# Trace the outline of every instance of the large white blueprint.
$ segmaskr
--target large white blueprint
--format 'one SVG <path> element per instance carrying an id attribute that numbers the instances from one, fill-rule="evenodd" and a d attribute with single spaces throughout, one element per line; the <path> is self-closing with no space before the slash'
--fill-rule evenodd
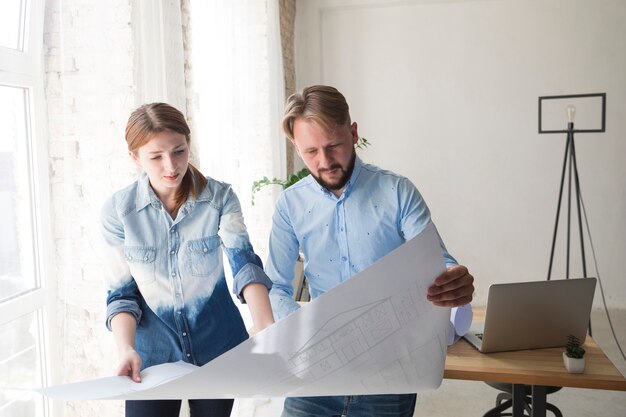
<path id="1" fill-rule="evenodd" d="M 441 384 L 446 352 L 450 310 L 434 306 L 426 300 L 427 289 L 445 267 L 436 230 L 431 224 L 423 233 L 395 250 L 349 280 L 202 367 L 195 367 L 181 363 L 160 365 L 142 371 L 142 384 L 132 383 L 128 377 L 112 377 L 46 388 L 38 391 L 53 398 L 68 399 L 149 399 L 269 397 L 409 393 L 437 388 Z"/>

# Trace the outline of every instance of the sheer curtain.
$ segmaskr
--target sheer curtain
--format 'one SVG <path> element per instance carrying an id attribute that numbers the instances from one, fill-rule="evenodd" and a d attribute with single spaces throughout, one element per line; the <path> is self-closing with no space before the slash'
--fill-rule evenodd
<path id="1" fill-rule="evenodd" d="M 183 0 L 183 20 L 186 24 L 185 42 L 186 46 L 187 115 L 191 122 L 195 143 L 195 153 L 202 172 L 216 179 L 230 183 L 239 197 L 253 246 L 263 261 L 267 259 L 267 246 L 275 200 L 281 189 L 268 187 L 255 196 L 255 205 L 250 204 L 252 183 L 266 176 L 284 178 L 286 174 L 285 139 L 280 129 L 284 103 L 284 87 L 280 37 L 278 0 Z M 276 415 L 281 411 L 282 399 L 238 399 L 235 404 L 233 416 Z M 248 309 L 236 301 L 248 328 L 252 325 Z"/>
<path id="2" fill-rule="evenodd" d="M 204 174 L 232 185 L 240 200 L 248 229 L 255 249 L 264 261 L 267 256 L 267 243 L 276 194 L 281 190 L 264 190 L 255 200 L 255 205 L 250 204 L 252 182 L 264 177 L 285 177 L 285 141 L 279 127 L 284 103 L 284 84 L 282 70 L 278 9 L 278 0 L 222 0 L 218 1 L 186 0 L 183 14 L 187 22 L 186 46 L 187 50 L 187 77 L 188 112 L 191 119 L 199 165 Z"/>

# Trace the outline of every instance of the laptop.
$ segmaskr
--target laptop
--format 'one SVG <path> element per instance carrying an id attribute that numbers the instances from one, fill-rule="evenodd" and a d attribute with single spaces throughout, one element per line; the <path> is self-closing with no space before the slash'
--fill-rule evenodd
<path id="1" fill-rule="evenodd" d="M 571 279 L 495 284 L 489 287 L 485 322 L 473 323 L 464 337 L 482 353 L 565 346 L 570 333 L 584 342 L 587 332 L 596 284 L 596 278 L 578 278 Z"/>

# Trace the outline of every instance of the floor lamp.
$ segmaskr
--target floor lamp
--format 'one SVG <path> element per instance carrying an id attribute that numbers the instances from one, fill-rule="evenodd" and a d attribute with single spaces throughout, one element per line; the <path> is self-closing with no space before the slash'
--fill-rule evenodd
<path id="1" fill-rule="evenodd" d="M 567 185 L 566 267 L 566 279 L 570 279 L 570 257 L 572 214 L 572 198 L 576 206 L 577 221 L 580 245 L 583 277 L 587 277 L 584 237 L 583 233 L 581 205 L 582 203 L 574 137 L 574 133 L 604 132 L 606 119 L 606 93 L 598 93 L 594 94 L 588 94 L 549 96 L 539 97 L 539 133 L 566 133 L 565 152 L 561 174 L 555 224 L 554 228 L 547 279 L 551 280 L 553 263 L 561 209 L 566 179 Z M 545 119 L 543 114 L 548 100 L 552 100 L 550 107 L 558 109 L 565 105 L 565 113 L 567 117 L 567 130 L 544 129 L 543 123 Z M 573 126 L 577 108 L 571 102 L 580 103 L 584 109 L 591 109 L 590 113 L 599 113 L 600 127 L 577 129 Z M 591 336 L 591 322 L 588 329 Z"/>

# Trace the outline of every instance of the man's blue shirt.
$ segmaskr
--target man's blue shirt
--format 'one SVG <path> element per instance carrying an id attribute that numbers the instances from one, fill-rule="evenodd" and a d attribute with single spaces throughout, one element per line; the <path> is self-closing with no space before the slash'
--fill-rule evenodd
<path id="1" fill-rule="evenodd" d="M 190 197 L 181 207 L 173 220 L 150 186 L 145 172 L 139 180 L 114 194 L 105 204 L 102 211 L 102 230 L 106 244 L 104 246 L 105 262 L 109 270 L 106 281 L 107 297 L 107 328 L 114 316 L 123 311 L 131 314 L 137 319 L 136 349 L 142 359 L 142 367 L 181 360 L 201 366 L 248 338 L 242 318 L 229 293 L 225 278 L 222 251 L 226 254 L 234 276 L 233 291 L 241 298 L 241 292 L 245 286 L 253 282 L 260 282 L 271 288 L 271 282 L 265 274 L 260 260 L 253 250 L 244 223 L 239 201 L 229 185 L 207 178 L 207 185 L 196 199 Z"/>
<path id="2" fill-rule="evenodd" d="M 269 246 L 270 255 L 265 269 L 274 283 L 270 295 L 275 318 L 280 319 L 297 309 L 298 305 L 293 300 L 293 287 L 294 267 L 301 249 L 304 259 L 304 270 L 308 283 L 311 297 L 315 298 L 333 288 L 369 266 L 391 251 L 420 233 L 431 221 L 429 209 L 417 189 L 407 178 L 368 164 L 364 164 L 357 156 L 353 172 L 341 196 L 337 197 L 323 187 L 310 175 L 287 189 L 279 197 L 274 214 Z M 450 266 L 458 264 L 441 242 L 442 251 L 446 264 Z"/>

